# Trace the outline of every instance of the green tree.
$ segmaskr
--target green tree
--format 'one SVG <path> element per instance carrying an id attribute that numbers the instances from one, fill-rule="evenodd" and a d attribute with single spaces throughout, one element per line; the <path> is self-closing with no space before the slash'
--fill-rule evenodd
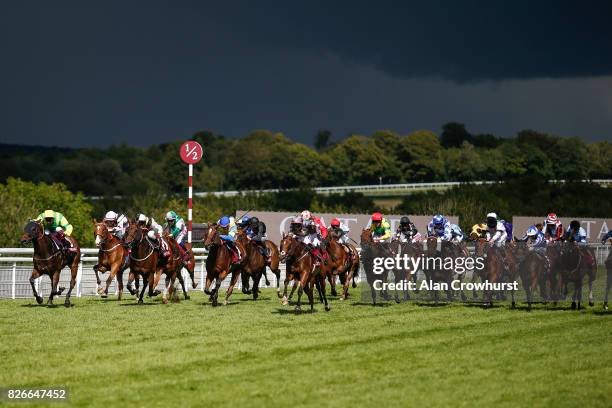
<path id="1" fill-rule="evenodd" d="M 441 178 L 444 173 L 444 165 L 441 154 L 442 150 L 439 140 L 436 134 L 427 130 L 420 130 L 412 133 L 407 136 L 401 138 L 401 148 L 399 156 L 401 161 L 401 167 L 406 181 L 433 181 Z"/>
<path id="2" fill-rule="evenodd" d="M 37 184 L 16 179 L 10 177 L 5 184 L 0 184 L 0 200 L 2 204 L 0 208 L 0 219 L 4 220 L 0 233 L 0 247 L 13 247 L 20 246 L 19 240 L 23 232 L 23 228 L 27 221 L 36 217 L 46 209 L 52 209 L 61 212 L 74 227 L 73 235 L 81 246 L 93 246 L 92 206 L 85 201 L 81 193 L 74 194 L 68 190 L 66 186 L 58 183 L 52 184 L 41 183 Z"/>
<path id="3" fill-rule="evenodd" d="M 471 135 L 466 129 L 465 125 L 460 123 L 454 122 L 450 122 L 443 125 L 441 134 L 440 141 L 443 147 L 447 148 L 452 147 L 460 147 L 464 141 L 471 142 Z"/>

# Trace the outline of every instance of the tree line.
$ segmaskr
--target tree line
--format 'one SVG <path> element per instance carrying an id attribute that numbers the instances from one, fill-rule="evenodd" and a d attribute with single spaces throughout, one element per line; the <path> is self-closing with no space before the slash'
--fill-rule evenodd
<path id="1" fill-rule="evenodd" d="M 309 189 L 291 190 L 265 194 L 243 194 L 232 197 L 204 196 L 194 200 L 193 222 L 214 222 L 224 215 L 234 215 L 238 210 L 289 211 L 297 213 L 304 209 L 309 209 L 315 213 L 371 213 L 375 211 L 398 214 L 431 215 L 437 213 L 459 216 L 461 228 L 467 231 L 475 223 L 482 222 L 488 212 L 495 211 L 503 218 L 510 219 L 514 215 L 543 216 L 552 211 L 561 216 L 609 218 L 612 213 L 612 189 L 592 183 L 551 183 L 539 177 L 532 176 L 514 179 L 506 182 L 489 185 L 464 184 L 442 192 L 432 191 L 413 193 L 404 197 L 403 201 L 395 208 L 380 207 L 373 199 L 360 193 L 350 192 L 340 194 L 320 195 Z M 62 212 L 74 227 L 74 235 L 82 246 L 92 247 L 94 243 L 92 219 L 100 220 L 109 209 L 126 213 L 131 218 L 142 212 L 162 223 L 165 212 L 173 209 L 185 218 L 187 201 L 183 196 L 163 194 L 147 194 L 127 196 L 119 198 L 109 197 L 93 200 L 87 199 L 80 193 L 73 193 L 63 184 L 36 183 L 10 178 L 4 184 L 0 184 L 0 218 L 2 222 L 0 230 L 0 247 L 11 247 L 20 246 L 19 239 L 26 222 L 48 208 Z"/>
<path id="2" fill-rule="evenodd" d="M 405 136 L 385 129 L 368 136 L 353 134 L 335 143 L 329 131 L 320 131 L 315 137 L 314 148 L 294 141 L 281 133 L 259 130 L 241 138 L 229 138 L 207 131 L 198 132 L 192 137 L 204 146 L 205 159 L 195 167 L 194 182 L 195 191 L 240 190 L 275 188 L 286 189 L 322 186 L 442 181 L 505 180 L 531 175 L 545 179 L 588 179 L 612 177 L 612 144 L 608 142 L 587 143 L 576 137 L 559 137 L 530 130 L 521 131 L 514 138 L 503 138 L 487 134 L 471 134 L 461 123 L 444 124 L 440 136 L 429 130 L 417 130 Z M 180 160 L 178 152 L 181 141 L 142 148 L 121 145 L 102 149 L 33 148 L 22 146 L 0 145 L 0 183 L 11 177 L 34 182 L 63 183 L 71 192 L 81 192 L 89 196 L 184 194 L 186 187 L 186 167 Z"/>

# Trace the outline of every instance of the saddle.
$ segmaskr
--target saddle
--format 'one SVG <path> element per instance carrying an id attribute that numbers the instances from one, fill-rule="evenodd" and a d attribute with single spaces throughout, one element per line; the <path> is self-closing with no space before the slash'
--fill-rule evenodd
<path id="1" fill-rule="evenodd" d="M 238 246 L 234 243 L 230 241 L 227 241 L 224 243 L 227 249 L 229 250 L 232 255 L 232 263 L 237 264 L 241 262 L 242 262 L 242 255 L 240 250 Z"/>

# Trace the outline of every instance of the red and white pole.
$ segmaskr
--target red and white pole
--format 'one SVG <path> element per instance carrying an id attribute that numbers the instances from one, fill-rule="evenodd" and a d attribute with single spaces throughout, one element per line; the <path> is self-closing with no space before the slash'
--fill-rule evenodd
<path id="1" fill-rule="evenodd" d="M 193 177 L 193 164 L 189 164 L 188 187 L 188 228 L 187 241 L 190 245 L 192 241 L 192 207 L 193 185 L 192 181 Z"/>
<path id="2" fill-rule="evenodd" d="M 190 245 L 192 241 L 192 209 L 193 187 L 193 165 L 201 160 L 203 154 L 203 150 L 200 144 L 195 141 L 188 141 L 183 143 L 180 149 L 180 156 L 183 161 L 188 164 L 188 227 L 187 241 Z"/>

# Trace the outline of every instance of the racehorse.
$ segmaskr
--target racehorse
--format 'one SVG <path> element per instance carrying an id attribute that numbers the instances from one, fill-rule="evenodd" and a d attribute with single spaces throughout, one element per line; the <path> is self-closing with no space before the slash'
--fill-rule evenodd
<path id="1" fill-rule="evenodd" d="M 279 249 L 273 242 L 269 240 L 265 240 L 265 246 L 269 254 L 270 261 L 267 265 L 275 276 L 276 278 L 276 286 L 277 296 L 281 299 L 280 280 L 280 267 L 279 269 L 280 260 Z M 251 294 L 249 287 L 248 275 L 242 275 L 242 292 L 245 294 Z M 266 286 L 270 286 L 270 282 L 266 274 L 266 270 L 264 268 L 263 277 L 264 277 Z"/>
<path id="2" fill-rule="evenodd" d="M 314 304 L 313 287 L 316 287 L 319 294 L 320 300 L 324 303 L 326 312 L 330 310 L 325 291 L 325 276 L 331 273 L 330 264 L 326 265 L 323 263 L 317 267 L 315 258 L 305 244 L 297 240 L 293 235 L 283 235 L 280 247 L 281 261 L 286 261 L 290 258 L 290 265 L 288 266 L 287 275 L 291 274 L 295 278 L 299 279 L 298 286 L 298 301 L 295 309 L 297 313 L 301 312 L 301 300 L 304 290 L 308 296 L 311 312 L 314 310 Z M 286 293 L 286 283 L 285 285 L 285 295 Z"/>
<path id="3" fill-rule="evenodd" d="M 452 302 L 452 295 L 451 284 L 453 277 L 453 270 L 444 267 L 444 260 L 442 252 L 437 250 L 438 237 L 434 236 L 429 236 L 426 241 L 426 249 L 425 254 L 427 258 L 426 262 L 428 267 L 424 268 L 424 273 L 429 284 L 444 283 L 446 288 L 447 301 Z M 435 304 L 438 304 L 439 298 L 438 290 L 434 289 L 433 292 L 434 300 Z M 432 260 L 433 268 L 429 267 L 429 260 Z M 451 249 L 446 249 L 447 253 Z M 444 240 L 442 245 L 444 248 Z"/>
<path id="4" fill-rule="evenodd" d="M 521 241 L 516 244 L 515 254 L 518 261 L 518 269 L 520 277 L 521 277 L 522 285 L 526 293 L 526 298 L 528 305 L 528 310 L 532 310 L 533 294 L 539 284 L 542 296 L 545 297 L 546 278 L 546 263 L 547 261 L 544 255 L 538 254 L 536 251 L 529 248 L 526 242 Z"/>
<path id="5" fill-rule="evenodd" d="M 423 249 L 420 243 L 401 242 L 396 239 L 391 242 L 390 247 L 391 252 L 394 257 L 397 256 L 403 257 L 405 255 L 412 259 L 418 259 L 423 253 Z M 407 282 L 411 280 L 416 284 L 417 280 L 417 271 L 403 268 L 396 268 L 393 270 L 394 276 L 394 282 L 399 283 L 402 279 Z M 404 285 L 403 296 L 404 301 L 410 300 L 409 291 Z M 400 300 L 396 288 L 395 293 L 395 300 L 398 304 Z"/>
<path id="6" fill-rule="evenodd" d="M 492 284 L 502 281 L 505 269 L 504 260 L 504 249 L 496 246 L 484 238 L 478 238 L 475 243 L 475 256 L 485 258 L 484 264 L 484 268 L 480 269 L 476 269 L 474 273 L 478 270 L 478 274 L 483 281 L 487 281 Z M 487 306 L 492 306 L 492 290 L 486 290 L 483 295 L 484 305 Z M 512 292 L 512 307 L 515 307 L 514 292 Z"/>
<path id="7" fill-rule="evenodd" d="M 560 272 L 565 286 L 569 283 L 573 283 L 574 290 L 571 307 L 573 310 L 581 308 L 583 280 L 586 275 L 588 277 L 589 293 L 588 297 L 590 306 L 593 306 L 593 281 L 595 280 L 596 266 L 589 264 L 579 245 L 574 242 L 563 242 L 561 246 L 559 261 Z"/>
<path id="8" fill-rule="evenodd" d="M 374 287 L 374 282 L 381 281 L 387 284 L 389 271 L 385 268 L 381 274 L 375 274 L 373 268 L 375 258 L 382 258 L 391 256 L 390 249 L 379 242 L 374 242 L 371 230 L 369 229 L 363 229 L 360 235 L 361 256 L 362 258 L 367 282 L 370 287 L 373 305 L 376 305 L 376 291 Z M 387 289 L 383 288 L 380 292 L 381 296 L 384 300 L 389 300 L 389 295 Z"/>
<path id="9" fill-rule="evenodd" d="M 147 229 L 141 226 L 132 219 L 126 233 L 124 243 L 131 249 L 129 265 L 132 276 L 142 276 L 143 280 L 143 286 L 138 297 L 138 304 L 143 304 L 143 298 L 147 285 L 149 288 L 148 296 L 155 296 L 154 276 L 157 271 L 159 253 L 155 244 L 151 241 L 147 235 Z M 131 285 L 129 281 L 128 287 Z"/>
<path id="10" fill-rule="evenodd" d="M 253 300 L 257 300 L 259 293 L 259 284 L 262 277 L 265 273 L 266 267 L 266 259 L 259 249 L 256 243 L 249 240 L 246 234 L 242 229 L 236 233 L 236 242 L 239 242 L 246 249 L 245 260 L 242 265 L 241 272 L 243 285 L 248 283 L 249 276 L 253 281 L 253 287 L 251 291 L 253 296 Z"/>
<path id="11" fill-rule="evenodd" d="M 204 292 L 209 295 L 212 306 L 216 307 L 218 304 L 218 294 L 222 282 L 231 271 L 231 276 L 230 285 L 227 290 L 224 302 L 226 304 L 233 291 L 241 272 L 241 263 L 245 261 L 246 250 L 240 242 L 233 242 L 240 253 L 241 258 L 237 264 L 232 262 L 233 255 L 230 249 L 222 241 L 218 232 L 218 225 L 215 223 L 209 225 L 205 237 L 204 246 L 208 249 L 209 253 L 206 262 L 206 268 L 207 272 Z M 213 279 L 215 280 L 215 286 L 211 291 L 211 287 Z"/>
<path id="12" fill-rule="evenodd" d="M 356 248 L 351 244 L 347 243 L 343 244 L 338 241 L 338 237 L 334 234 L 332 229 L 329 234 L 330 244 L 328 247 L 328 252 L 333 261 L 343 256 L 336 253 L 340 250 L 342 250 L 344 260 L 342 265 L 339 269 L 337 273 L 343 286 L 343 292 L 340 300 L 346 300 L 348 296 L 348 291 L 349 285 L 352 280 L 354 285 L 355 274 L 358 274 L 360 262 L 359 254 Z M 331 280 L 332 288 L 335 286 L 335 279 Z M 332 295 L 335 290 L 333 288 Z"/>
<path id="13" fill-rule="evenodd" d="M 34 248 L 33 263 L 33 270 L 30 279 L 30 283 L 35 297 L 38 304 L 42 303 L 43 299 L 37 292 L 35 284 L 35 280 L 43 275 L 49 275 L 52 286 L 47 304 L 52 306 L 54 296 L 59 296 L 63 292 L 64 288 L 58 288 L 60 274 L 63 268 L 67 266 L 70 268 L 71 274 L 70 286 L 64 303 L 67 308 L 71 305 L 70 298 L 73 289 L 75 285 L 80 259 L 80 249 L 75 239 L 71 237 L 67 237 L 72 243 L 76 251 L 72 253 L 58 248 L 53 239 L 45 234 L 42 222 L 31 220 L 24 226 L 24 233 L 21 238 L 21 243 L 24 244 L 32 243 Z"/>
<path id="14" fill-rule="evenodd" d="M 95 244 L 99 248 L 98 259 L 98 263 L 93 267 L 98 285 L 97 292 L 104 298 L 108 297 L 108 289 L 115 277 L 117 277 L 118 285 L 118 300 L 121 300 L 123 291 L 123 272 L 129 267 L 129 252 L 127 247 L 122 243 L 120 239 L 110 233 L 104 223 L 93 220 Z M 106 282 L 106 288 L 101 287 L 101 281 L 99 277 L 99 272 L 103 273 L 108 271 L 110 272 Z M 129 286 L 128 289 L 132 295 L 138 293 Z M 134 280 L 133 273 L 130 271 L 130 282 Z"/>
<path id="15" fill-rule="evenodd" d="M 327 239 L 327 252 L 329 255 L 329 264 L 331 273 L 328 276 L 332 296 L 337 296 L 337 292 L 335 287 L 336 281 L 336 276 L 346 273 L 349 266 L 349 255 L 342 245 L 335 239 Z M 348 283 L 345 279 L 345 284 L 343 284 L 343 293 L 342 298 L 345 298 L 346 294 L 345 290 L 348 290 Z"/>

